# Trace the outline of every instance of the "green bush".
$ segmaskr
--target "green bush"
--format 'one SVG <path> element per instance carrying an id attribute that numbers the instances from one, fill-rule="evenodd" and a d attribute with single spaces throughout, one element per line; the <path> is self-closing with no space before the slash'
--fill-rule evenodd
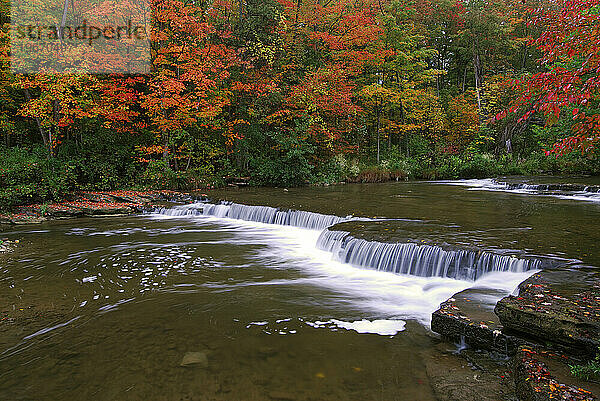
<path id="1" fill-rule="evenodd" d="M 381 162 L 382 167 L 386 168 L 405 177 L 412 178 L 416 177 L 421 169 L 420 160 L 424 154 L 424 153 L 419 154 L 419 156 L 410 158 L 405 156 L 396 146 L 392 146 L 389 152 L 385 155 L 382 164 Z M 420 151 L 424 151 L 424 147 L 419 147 Z"/>
<path id="2" fill-rule="evenodd" d="M 134 146 L 145 137 L 141 134 L 136 136 L 128 136 L 103 129 L 99 129 L 85 135 L 78 141 L 70 140 L 61 144 L 57 158 L 70 161 L 77 166 L 77 179 L 80 186 L 87 189 L 108 190 L 117 189 L 131 186 L 139 181 L 139 176 L 143 170 L 143 165 L 135 162 L 137 154 Z"/>
<path id="3" fill-rule="evenodd" d="M 305 185 L 312 181 L 313 177 L 312 173 L 313 167 L 309 160 L 314 154 L 315 149 L 313 145 L 293 135 L 287 135 L 283 133 L 269 133 L 267 134 L 276 145 L 271 147 L 270 151 L 257 157 L 250 161 L 250 177 L 253 185 L 277 186 L 298 186 Z"/>
<path id="4" fill-rule="evenodd" d="M 587 363 L 583 365 L 570 365 L 571 374 L 574 376 L 587 381 L 600 381 L 600 346 L 598 352 L 595 358 Z"/>
<path id="5" fill-rule="evenodd" d="M 20 148 L 0 149 L 0 209 L 9 209 L 15 206 L 36 202 L 57 201 L 63 198 L 71 191 L 77 188 L 76 163 L 48 157 L 46 150 L 42 146 L 30 148 Z"/>
<path id="6" fill-rule="evenodd" d="M 460 166 L 459 171 L 459 178 L 483 178 L 492 177 L 498 174 L 498 164 L 490 154 L 478 154 L 473 155 L 465 160 Z"/>
<path id="7" fill-rule="evenodd" d="M 301 157 L 292 156 L 283 158 L 284 159 L 263 157 L 253 160 L 251 164 L 252 171 L 251 176 L 251 181 L 253 185 L 275 186 L 302 186 L 311 181 L 312 177 L 311 173 L 312 167 L 307 160 Z"/>
<path id="8" fill-rule="evenodd" d="M 162 160 L 153 160 L 149 162 L 145 170 L 140 176 L 138 182 L 146 186 L 157 189 L 187 190 L 191 190 L 203 187 L 214 182 L 214 168 L 210 165 L 179 171 L 175 171 L 168 163 Z"/>

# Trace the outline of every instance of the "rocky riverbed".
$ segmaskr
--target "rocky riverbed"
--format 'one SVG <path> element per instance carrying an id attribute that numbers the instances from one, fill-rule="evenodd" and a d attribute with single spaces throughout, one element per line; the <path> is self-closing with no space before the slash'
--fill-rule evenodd
<path id="1" fill-rule="evenodd" d="M 516 295 L 511 295 L 500 300 L 493 310 L 482 306 L 471 289 L 457 294 L 442 304 L 432 317 L 432 330 L 453 341 L 462 341 L 465 345 L 495 353 L 501 353 L 512 358 L 513 376 L 517 396 L 522 400 L 595 400 L 600 388 L 597 383 L 580 380 L 571 375 L 569 367 L 586 362 L 596 355 L 600 339 L 600 276 L 596 271 L 559 269 L 543 271 L 535 274 L 521 284 Z"/>
<path id="2" fill-rule="evenodd" d="M 0 226 L 5 225 L 40 223 L 47 220 L 83 217 L 97 217 L 135 214 L 156 207 L 158 203 L 167 201 L 176 202 L 190 201 L 194 198 L 186 193 L 171 191 L 113 191 L 107 192 L 85 191 L 73 194 L 71 199 L 62 202 L 49 204 L 37 204 L 17 207 L 10 212 L 0 213 Z"/>

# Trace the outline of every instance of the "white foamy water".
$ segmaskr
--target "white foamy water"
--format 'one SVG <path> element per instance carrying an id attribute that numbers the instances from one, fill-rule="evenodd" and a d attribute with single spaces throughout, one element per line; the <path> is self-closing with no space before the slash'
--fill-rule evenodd
<path id="1" fill-rule="evenodd" d="M 371 321 L 364 319 L 359 321 L 347 322 L 334 319 L 331 322 L 342 328 L 355 331 L 359 333 L 368 333 L 389 336 L 393 336 L 399 332 L 404 331 L 406 323 L 401 320 L 375 320 Z"/>
<path id="2" fill-rule="evenodd" d="M 468 190 L 477 190 L 503 192 L 519 194 L 542 196 L 548 196 L 563 199 L 581 201 L 596 202 L 600 203 L 600 187 L 596 186 L 589 186 L 573 184 L 542 184 L 512 183 L 500 181 L 493 179 L 467 179 L 465 180 L 457 180 L 439 181 L 433 182 L 438 184 L 455 185 L 468 187 Z"/>
<path id="3" fill-rule="evenodd" d="M 345 231 L 331 231 L 327 229 L 321 233 L 317 242 L 318 248 L 332 253 L 336 260 L 356 266 L 366 267 L 401 274 L 426 277 L 447 277 L 452 278 L 474 280 L 488 273 L 496 271 L 509 272 L 523 272 L 540 268 L 541 264 L 538 259 L 524 259 L 506 255 L 500 255 L 478 250 L 446 250 L 436 245 L 424 245 L 413 243 L 385 243 L 355 238 Z"/>
<path id="4" fill-rule="evenodd" d="M 321 231 L 289 226 L 284 226 L 194 214 L 183 215 L 155 215 L 156 218 L 184 218 L 226 226 L 230 230 L 236 227 L 236 240 L 263 245 L 253 257 L 260 263 L 273 268 L 292 269 L 299 271 L 306 275 L 305 279 L 300 280 L 302 285 L 312 285 L 328 289 L 339 304 L 352 313 L 359 310 L 361 317 L 368 318 L 370 323 L 361 320 L 343 323 L 342 328 L 362 332 L 391 332 L 394 327 L 398 329 L 405 319 L 413 319 L 429 327 L 432 314 L 440 304 L 456 293 L 471 287 L 495 288 L 508 295 L 524 280 L 536 271 L 520 272 L 494 272 L 484 275 L 476 281 L 463 280 L 444 277 L 421 277 L 356 267 L 335 260 L 331 252 L 318 249 L 316 245 Z M 299 285 L 299 280 L 278 280 L 277 285 Z M 345 316 L 330 316 L 331 321 L 345 322 Z M 251 285 L 272 285 L 269 283 L 257 283 Z M 397 323 L 385 324 L 381 321 L 392 321 Z"/>

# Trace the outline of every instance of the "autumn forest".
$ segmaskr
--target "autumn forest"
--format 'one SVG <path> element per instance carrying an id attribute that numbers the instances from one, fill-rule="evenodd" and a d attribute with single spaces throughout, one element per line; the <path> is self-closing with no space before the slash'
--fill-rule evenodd
<path id="1" fill-rule="evenodd" d="M 120 189 L 127 188 L 196 189 L 242 182 L 252 185 L 288 186 L 411 179 L 454 179 L 516 174 L 599 174 L 600 162 L 594 150 L 600 138 L 599 92 L 600 88 L 600 1 L 596 0 L 494 0 L 152 0 L 152 28 L 148 36 L 151 57 L 149 74 L 11 73 L 10 14 L 9 1 L 2 1 L 0 112 L 0 209 L 26 203 L 58 200 L 73 189 Z M 100 11 L 103 3 L 91 1 Z"/>

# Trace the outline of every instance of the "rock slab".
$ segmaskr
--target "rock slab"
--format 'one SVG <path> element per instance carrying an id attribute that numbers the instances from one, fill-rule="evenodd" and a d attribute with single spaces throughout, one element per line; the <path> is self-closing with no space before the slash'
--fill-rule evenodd
<path id="1" fill-rule="evenodd" d="M 519 295 L 505 297 L 497 303 L 495 311 L 504 327 L 511 333 L 536 340 L 544 344 L 552 344 L 568 353 L 586 358 L 594 358 L 600 344 L 600 273 L 582 271 L 544 271 L 534 275 L 520 285 Z"/>

